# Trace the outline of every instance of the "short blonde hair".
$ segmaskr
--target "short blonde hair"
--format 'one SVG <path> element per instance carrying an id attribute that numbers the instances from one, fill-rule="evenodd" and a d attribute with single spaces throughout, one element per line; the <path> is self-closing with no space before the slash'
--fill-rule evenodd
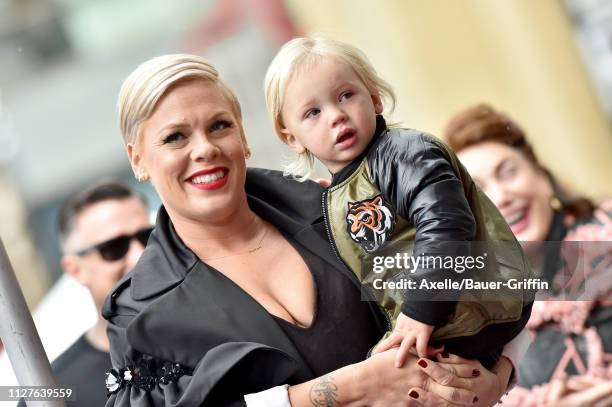
<path id="1" fill-rule="evenodd" d="M 124 143 L 131 143 L 137 146 L 140 136 L 140 128 L 143 122 L 150 117 L 161 97 L 173 86 L 186 80 L 203 79 L 217 85 L 231 103 L 237 118 L 242 119 L 240 105 L 236 96 L 224 81 L 220 79 L 218 72 L 207 60 L 197 55 L 183 54 L 170 54 L 152 58 L 138 66 L 124 81 L 119 92 L 118 107 L 119 123 Z"/>
<path id="2" fill-rule="evenodd" d="M 352 68 L 371 94 L 378 94 L 383 101 L 383 106 L 389 105 L 388 112 L 392 112 L 396 103 L 395 93 L 390 85 L 380 77 L 364 53 L 352 45 L 323 36 L 317 35 L 310 37 L 295 38 L 286 43 L 277 54 L 267 70 L 264 83 L 267 108 L 278 137 L 285 142 L 281 132 L 284 128 L 281 114 L 287 85 L 294 76 L 310 69 L 325 58 L 333 57 L 346 64 Z M 312 172 L 314 159 L 310 152 L 306 151 L 285 167 L 285 172 L 294 176 L 300 180 L 305 180 Z"/>

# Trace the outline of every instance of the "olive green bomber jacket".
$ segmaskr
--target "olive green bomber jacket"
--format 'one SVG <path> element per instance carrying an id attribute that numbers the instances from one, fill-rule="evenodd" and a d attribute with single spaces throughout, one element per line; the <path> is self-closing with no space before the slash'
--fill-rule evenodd
<path id="1" fill-rule="evenodd" d="M 476 186 L 451 149 L 435 138 L 415 130 L 388 128 L 382 116 L 378 116 L 376 135 L 366 150 L 350 164 L 334 176 L 332 184 L 324 194 L 323 204 L 328 236 L 340 258 L 374 294 L 380 304 L 394 318 L 402 311 L 406 316 L 437 327 L 431 339 L 438 340 L 476 335 L 485 328 L 500 324 L 504 326 L 499 345 L 507 343 L 523 328 L 528 318 L 534 294 L 526 290 L 515 290 L 499 299 L 495 291 L 482 292 L 474 289 L 468 293 L 448 288 L 429 293 L 422 290 L 373 290 L 375 279 L 387 279 L 398 270 L 390 270 L 387 275 L 374 273 L 370 267 L 375 256 L 394 254 L 398 248 L 411 255 L 442 255 L 459 249 L 489 251 L 485 270 L 478 275 L 479 281 L 498 281 L 503 283 L 513 278 L 519 281 L 530 277 L 530 269 L 520 246 L 502 216 L 493 204 Z M 458 281 L 466 277 L 442 268 L 418 271 L 410 277 L 431 282 Z"/>

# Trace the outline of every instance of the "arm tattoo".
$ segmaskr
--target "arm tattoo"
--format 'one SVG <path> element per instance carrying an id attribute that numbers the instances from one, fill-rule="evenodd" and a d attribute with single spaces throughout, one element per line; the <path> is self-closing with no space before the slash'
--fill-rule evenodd
<path id="1" fill-rule="evenodd" d="M 312 405 L 316 407 L 330 407 L 339 406 L 339 401 L 337 400 L 338 394 L 338 387 L 333 381 L 332 375 L 327 375 L 320 378 L 315 382 L 310 391 L 310 400 Z"/>

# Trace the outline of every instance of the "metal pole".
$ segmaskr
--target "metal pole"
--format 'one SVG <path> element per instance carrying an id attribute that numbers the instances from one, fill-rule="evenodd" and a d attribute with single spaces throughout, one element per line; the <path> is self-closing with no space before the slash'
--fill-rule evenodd
<path id="1" fill-rule="evenodd" d="M 19 384 L 23 386 L 50 386 L 57 387 L 57 383 L 52 371 L 37 331 L 4 246 L 0 238 L 0 335 Z M 65 406 L 64 400 L 58 401 L 38 401 L 36 405 L 54 407 Z"/>

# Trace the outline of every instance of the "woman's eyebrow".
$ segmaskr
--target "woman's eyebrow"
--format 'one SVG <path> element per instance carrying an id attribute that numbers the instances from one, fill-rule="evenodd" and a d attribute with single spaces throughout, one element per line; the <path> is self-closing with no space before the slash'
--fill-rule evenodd
<path id="1" fill-rule="evenodd" d="M 184 128 L 189 127 L 189 124 L 183 121 L 176 121 L 168 124 L 164 126 L 160 129 L 158 133 L 161 134 L 166 132 L 169 130 Z M 205 123 L 216 120 L 221 117 L 228 115 L 231 115 L 231 112 L 226 110 L 218 110 L 207 116 L 203 121 Z"/>
<path id="2" fill-rule="evenodd" d="M 186 126 L 186 123 L 182 122 L 172 122 L 162 127 L 158 132 L 158 134 L 161 134 L 173 129 L 182 128 Z"/>
<path id="3" fill-rule="evenodd" d="M 220 117 L 222 117 L 228 115 L 232 115 L 232 112 L 225 110 L 219 110 L 209 115 L 205 120 L 205 122 L 209 122 L 217 119 Z"/>

